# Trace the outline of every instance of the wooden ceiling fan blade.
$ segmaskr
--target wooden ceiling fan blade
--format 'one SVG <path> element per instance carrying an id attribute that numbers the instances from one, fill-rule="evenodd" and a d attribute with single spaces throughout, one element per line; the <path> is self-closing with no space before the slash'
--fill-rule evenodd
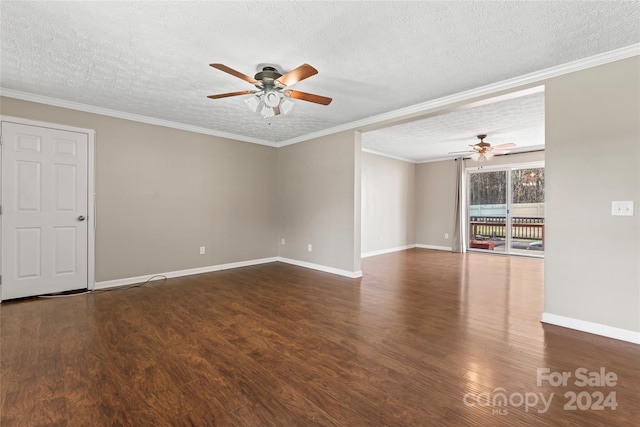
<path id="1" fill-rule="evenodd" d="M 322 96 L 309 93 L 291 90 L 284 91 L 285 96 L 291 98 L 298 99 L 323 105 L 328 105 L 332 102 L 332 98 Z"/>
<path id="2" fill-rule="evenodd" d="M 259 91 L 254 90 L 252 91 L 240 91 L 227 93 L 212 95 L 207 96 L 208 98 L 213 99 L 217 99 L 236 96 L 252 94 L 257 92 Z"/>
<path id="3" fill-rule="evenodd" d="M 503 149 L 516 147 L 516 144 L 514 143 L 505 143 L 507 144 L 502 144 L 494 146 L 493 148 L 496 149 Z"/>
<path id="4" fill-rule="evenodd" d="M 319 72 L 312 66 L 308 64 L 303 64 L 295 69 L 288 72 L 280 77 L 276 80 L 276 84 L 282 87 L 288 86 L 296 83 L 314 75 Z"/>
<path id="5" fill-rule="evenodd" d="M 262 85 L 262 83 L 258 81 L 254 78 L 244 74 L 227 66 L 223 64 L 217 63 L 211 63 L 210 66 L 224 72 L 241 79 L 249 83 L 256 85 Z"/>

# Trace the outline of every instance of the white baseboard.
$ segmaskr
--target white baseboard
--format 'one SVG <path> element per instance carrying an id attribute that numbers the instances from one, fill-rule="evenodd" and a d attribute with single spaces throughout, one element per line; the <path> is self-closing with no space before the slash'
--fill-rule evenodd
<path id="1" fill-rule="evenodd" d="M 402 246 L 373 251 L 367 252 L 361 254 L 361 258 L 364 258 L 394 252 L 401 251 L 417 247 L 415 246 L 417 245 L 413 244 L 411 245 Z"/>
<path id="2" fill-rule="evenodd" d="M 441 246 L 431 245 L 417 244 L 414 246 L 418 248 L 429 249 L 446 251 L 452 251 L 452 247 Z"/>
<path id="3" fill-rule="evenodd" d="M 581 320 L 562 316 L 544 312 L 542 315 L 541 322 L 589 333 L 637 344 L 640 344 L 640 332 L 633 331 Z"/>
<path id="4" fill-rule="evenodd" d="M 103 289 L 130 285 L 144 282 L 148 280 L 152 281 L 161 280 L 165 277 L 172 278 L 224 270 L 274 262 L 281 262 L 334 274 L 346 277 L 353 278 L 362 277 L 362 271 L 352 272 L 316 264 L 279 257 L 265 258 L 203 267 L 152 274 L 141 276 L 118 279 L 108 281 L 96 282 L 93 289 Z"/>
<path id="5" fill-rule="evenodd" d="M 277 257 L 271 257 L 269 258 L 257 259 L 245 261 L 210 266 L 174 271 L 120 279 L 98 282 L 95 283 L 94 289 L 102 289 L 116 287 L 145 282 L 151 278 L 151 280 L 160 280 L 165 277 L 172 278 L 198 274 L 255 265 L 279 261 Z"/>
<path id="6" fill-rule="evenodd" d="M 346 270 L 339 269 L 322 265 L 296 260 L 281 257 L 277 257 L 277 261 L 289 264 L 307 268 L 330 273 L 350 278 L 357 278 L 362 277 L 362 272 L 360 271 L 353 272 Z"/>

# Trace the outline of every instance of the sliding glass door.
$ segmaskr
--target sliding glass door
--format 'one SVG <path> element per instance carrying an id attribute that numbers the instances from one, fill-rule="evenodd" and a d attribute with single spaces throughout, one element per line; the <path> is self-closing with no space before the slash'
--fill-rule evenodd
<path id="1" fill-rule="evenodd" d="M 538 168 L 514 169 L 510 171 L 511 176 L 510 183 L 510 193 L 511 247 L 511 253 L 543 255 L 544 251 L 544 167 Z"/>
<path id="2" fill-rule="evenodd" d="M 507 215 L 507 174 L 505 170 L 499 171 L 479 172 L 469 173 L 469 248 L 487 250 L 497 252 L 505 252 L 507 247 L 506 223 Z"/>
<path id="3" fill-rule="evenodd" d="M 502 169 L 469 171 L 468 193 L 468 228 L 469 232 L 468 249 L 504 253 L 511 253 L 527 255 L 543 255 L 544 251 L 544 166 L 531 168 L 515 167 Z"/>

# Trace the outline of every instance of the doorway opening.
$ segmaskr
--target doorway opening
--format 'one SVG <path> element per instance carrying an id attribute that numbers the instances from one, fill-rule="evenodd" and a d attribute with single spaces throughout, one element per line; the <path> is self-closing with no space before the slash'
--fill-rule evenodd
<path id="1" fill-rule="evenodd" d="M 468 205 L 468 237 L 467 249 L 487 252 L 542 257 L 544 256 L 545 233 L 544 190 L 545 181 L 544 164 L 522 164 L 483 169 L 467 170 Z"/>

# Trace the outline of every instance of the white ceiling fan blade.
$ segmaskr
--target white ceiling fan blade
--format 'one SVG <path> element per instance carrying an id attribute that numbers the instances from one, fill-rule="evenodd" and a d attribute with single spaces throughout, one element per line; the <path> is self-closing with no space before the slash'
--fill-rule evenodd
<path id="1" fill-rule="evenodd" d="M 497 145 L 492 148 L 496 149 L 503 149 L 516 147 L 516 144 L 514 143 L 507 143 L 503 144 Z"/>
<path id="2" fill-rule="evenodd" d="M 510 152 L 509 150 L 495 149 L 494 149 L 490 151 L 493 155 L 497 155 L 506 154 Z"/>

